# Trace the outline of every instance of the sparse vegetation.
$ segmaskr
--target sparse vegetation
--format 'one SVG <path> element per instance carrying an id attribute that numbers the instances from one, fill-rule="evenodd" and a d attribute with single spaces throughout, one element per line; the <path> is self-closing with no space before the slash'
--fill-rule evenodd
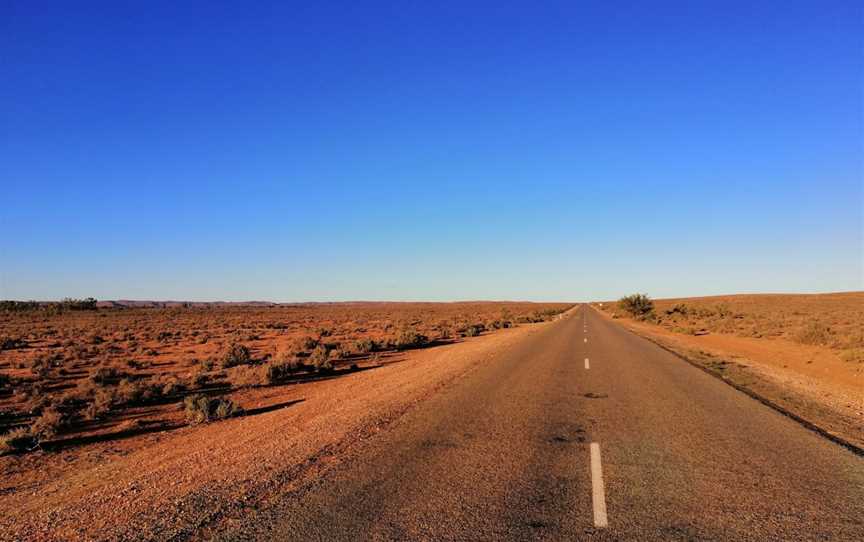
<path id="1" fill-rule="evenodd" d="M 514 321 L 531 322 L 547 320 L 570 306 L 562 304 L 502 303 L 404 304 L 366 304 L 275 307 L 203 307 L 97 308 L 93 299 L 52 303 L 0 302 L 0 396 L 4 402 L 0 425 L 3 447 L 29 451 L 48 438 L 54 442 L 92 431 L 107 433 L 117 430 L 121 423 L 138 426 L 128 411 L 145 407 L 148 416 L 169 418 L 190 390 L 202 392 L 245 396 L 257 394 L 260 387 L 301 381 L 316 374 L 337 374 L 336 369 L 357 370 L 364 365 L 379 365 L 388 352 L 428 346 L 435 340 L 508 327 Z M 229 408 L 216 405 L 207 420 Z"/>
<path id="2" fill-rule="evenodd" d="M 330 359 L 330 352 L 324 345 L 318 344 L 309 356 L 309 360 L 313 367 L 320 372 L 327 372 L 333 370 L 333 365 Z"/>
<path id="3" fill-rule="evenodd" d="M 375 351 L 376 347 L 376 343 L 371 339 L 366 338 L 358 340 L 354 343 L 354 349 L 356 353 L 362 354 L 366 354 Z"/>
<path id="4" fill-rule="evenodd" d="M 299 342 L 299 351 L 310 351 L 314 349 L 319 345 L 319 341 L 311 337 L 303 337 Z"/>
<path id="5" fill-rule="evenodd" d="M 657 310 L 650 312 L 654 316 L 647 319 L 677 333 L 696 335 L 711 333 L 722 333 L 752 338 L 781 338 L 804 345 L 827 347 L 837 350 L 842 359 L 855 363 L 864 351 L 864 293 L 841 294 L 787 295 L 749 295 L 663 300 L 656 301 Z M 643 307 L 634 311 L 626 310 L 629 315 L 644 313 L 646 304 L 640 301 L 630 300 L 625 305 Z M 603 308 L 614 315 L 616 311 L 607 303 Z M 625 311 L 625 307 L 619 303 L 617 311 Z"/>
<path id="6" fill-rule="evenodd" d="M 275 384 L 283 381 L 301 370 L 302 364 L 297 359 L 290 359 L 292 360 L 287 360 L 270 363 L 267 367 L 266 377 L 268 384 Z"/>
<path id="7" fill-rule="evenodd" d="M 654 308 L 653 302 L 646 294 L 634 294 L 620 298 L 618 302 L 618 307 L 631 316 L 638 319 L 647 319 L 653 314 Z"/>
<path id="8" fill-rule="evenodd" d="M 397 349 L 402 350 L 421 347 L 428 343 L 428 337 L 419 333 L 413 329 L 403 329 L 397 336 L 394 344 Z"/>
<path id="9" fill-rule="evenodd" d="M 97 300 L 93 298 L 78 299 L 66 298 L 58 302 L 17 301 L 11 300 L 0 300 L 0 312 L 24 312 L 43 311 L 51 314 L 55 314 L 70 311 L 97 310 Z"/>
<path id="10" fill-rule="evenodd" d="M 479 335 L 485 330 L 485 326 L 482 324 L 473 324 L 466 327 L 463 332 L 462 331 L 463 336 L 470 337 L 474 337 Z"/>
<path id="11" fill-rule="evenodd" d="M 223 369 L 233 367 L 238 365 L 247 364 L 251 361 L 251 354 L 249 348 L 244 345 L 235 342 L 229 345 L 220 358 L 220 364 Z"/>
<path id="12" fill-rule="evenodd" d="M 487 327 L 491 329 L 504 329 L 512 327 L 512 323 L 508 320 L 496 319 L 491 322 Z"/>
<path id="13" fill-rule="evenodd" d="M 67 420 L 65 416 L 57 408 L 51 407 L 47 407 L 33 423 L 30 428 L 30 432 L 41 440 L 55 436 L 66 424 Z"/>
<path id="14" fill-rule="evenodd" d="M 184 403 L 184 411 L 187 422 L 194 425 L 224 419 L 241 414 L 243 410 L 230 399 L 223 397 L 212 398 L 204 394 L 195 394 L 185 398 Z"/>
<path id="15" fill-rule="evenodd" d="M 802 344 L 817 345 L 825 346 L 831 344 L 833 338 L 833 334 L 831 328 L 825 324 L 817 321 L 812 321 L 796 333 L 795 339 Z"/>

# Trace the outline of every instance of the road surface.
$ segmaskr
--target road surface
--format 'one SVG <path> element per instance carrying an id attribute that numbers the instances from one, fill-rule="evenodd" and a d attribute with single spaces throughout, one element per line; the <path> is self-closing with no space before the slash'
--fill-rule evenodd
<path id="1" fill-rule="evenodd" d="M 583 306 L 536 333 L 409 411 L 393 426 L 364 445 L 362 451 L 300 494 L 289 495 L 222 534 L 225 539 L 353 540 L 864 540 L 864 460 Z"/>

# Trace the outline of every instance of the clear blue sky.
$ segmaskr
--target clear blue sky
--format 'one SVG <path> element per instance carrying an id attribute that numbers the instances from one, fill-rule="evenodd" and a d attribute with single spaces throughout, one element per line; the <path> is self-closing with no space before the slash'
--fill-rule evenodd
<path id="1" fill-rule="evenodd" d="M 0 10 L 0 144 L 2 203 L 0 214 L 0 298 L 53 299 L 64 297 L 213 300 L 472 299 L 585 300 L 643 291 L 658 297 L 762 291 L 829 291 L 863 289 L 862 249 L 862 122 L 862 9 L 859 1 L 695 2 L 567 2 L 234 2 L 4 2 Z"/>

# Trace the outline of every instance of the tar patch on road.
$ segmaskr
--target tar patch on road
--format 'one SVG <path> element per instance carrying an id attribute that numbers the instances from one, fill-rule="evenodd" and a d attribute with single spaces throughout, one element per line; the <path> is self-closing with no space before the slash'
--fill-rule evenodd
<path id="1" fill-rule="evenodd" d="M 530 520 L 526 522 L 527 526 L 533 529 L 544 529 L 548 526 L 546 522 L 542 521 L 534 520 Z"/>
<path id="2" fill-rule="evenodd" d="M 548 438 L 547 442 L 554 444 L 583 443 L 586 442 L 586 437 L 584 436 L 585 430 L 580 427 L 575 427 L 570 429 L 566 429 L 555 434 Z"/>
<path id="3" fill-rule="evenodd" d="M 585 394 L 584 395 L 585 398 L 594 399 L 603 399 L 608 398 L 608 394 L 602 393 L 599 394 L 597 393 L 590 392 Z"/>

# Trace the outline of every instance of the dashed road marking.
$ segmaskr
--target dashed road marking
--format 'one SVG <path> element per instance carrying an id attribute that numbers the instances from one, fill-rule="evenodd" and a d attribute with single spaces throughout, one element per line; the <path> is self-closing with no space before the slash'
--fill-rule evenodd
<path id="1" fill-rule="evenodd" d="M 585 358 L 584 361 L 585 368 L 586 370 L 590 368 L 589 363 L 589 358 Z"/>
<path id="2" fill-rule="evenodd" d="M 587 343 L 588 341 L 587 337 L 585 338 L 584 339 L 584 343 Z"/>
<path id="3" fill-rule="evenodd" d="M 595 527 L 604 528 L 608 526 L 608 522 L 605 497 L 605 487 L 603 479 L 599 443 L 594 442 L 590 444 L 590 466 L 592 481 L 592 496 L 594 523 Z"/>

